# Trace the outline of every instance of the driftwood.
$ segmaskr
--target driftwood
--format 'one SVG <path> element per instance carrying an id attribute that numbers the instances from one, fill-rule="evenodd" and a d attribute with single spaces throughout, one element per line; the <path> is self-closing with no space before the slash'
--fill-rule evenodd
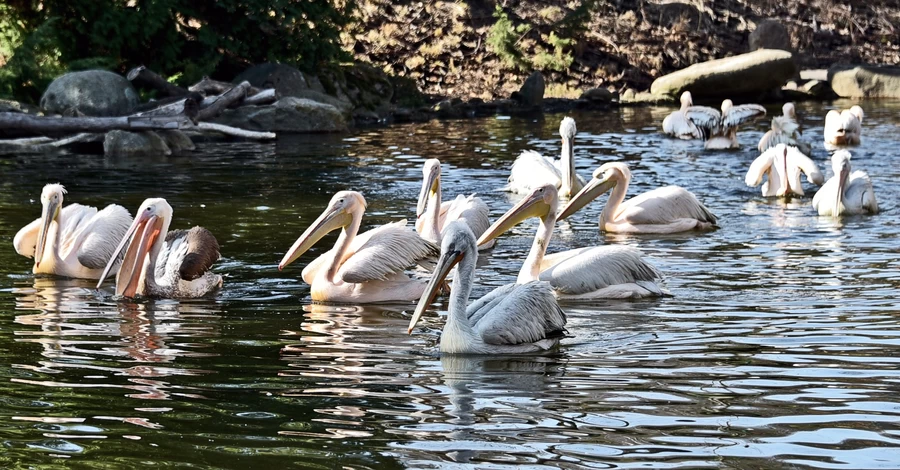
<path id="1" fill-rule="evenodd" d="M 199 102 L 201 96 L 196 93 L 191 93 L 188 97 L 180 99 L 135 113 L 131 116 L 171 116 L 182 115 L 194 121 L 201 106 Z"/>
<path id="2" fill-rule="evenodd" d="M 46 137 L 25 138 L 4 140 L 0 140 L 0 152 L 11 152 L 20 153 L 24 152 L 37 153 L 51 151 L 67 145 L 85 142 L 93 142 L 103 140 L 103 134 L 91 133 L 79 133 L 79 134 L 61 139 L 54 139 Z"/>
<path id="3" fill-rule="evenodd" d="M 176 116 L 136 116 L 114 117 L 55 117 L 35 116 L 18 113 L 0 113 L 0 128 L 11 130 L 27 131 L 35 134 L 75 132 L 106 132 L 112 130 L 131 130 L 135 131 L 144 130 L 181 129 L 193 125 L 190 119 L 182 115 Z"/>
<path id="4" fill-rule="evenodd" d="M 251 88 L 249 82 L 244 81 L 218 96 L 216 100 L 209 105 L 200 109 L 195 118 L 196 121 L 204 121 L 216 116 L 233 104 L 246 98 L 248 90 Z"/>
<path id="5" fill-rule="evenodd" d="M 277 137 L 275 133 L 271 132 L 263 132 L 251 131 L 219 124 L 204 122 L 199 122 L 196 128 L 205 131 L 213 131 L 228 135 L 250 139 L 259 140 L 269 140 L 274 139 Z"/>
<path id="6" fill-rule="evenodd" d="M 189 94 L 188 90 L 182 87 L 170 83 L 159 75 L 143 66 L 139 66 L 129 71 L 126 78 L 138 87 L 151 89 L 159 91 L 164 96 L 179 97 Z"/>
<path id="7" fill-rule="evenodd" d="M 222 94 L 235 87 L 234 83 L 225 82 L 211 79 L 208 77 L 204 76 L 202 80 L 196 84 L 188 88 L 189 91 L 201 93 L 208 96 Z M 259 93 L 261 89 L 251 86 L 246 93 L 249 95 L 254 95 Z"/>
<path id="8" fill-rule="evenodd" d="M 268 104 L 276 101 L 277 97 L 275 89 L 266 89 L 245 98 L 239 105 L 255 105 Z"/>

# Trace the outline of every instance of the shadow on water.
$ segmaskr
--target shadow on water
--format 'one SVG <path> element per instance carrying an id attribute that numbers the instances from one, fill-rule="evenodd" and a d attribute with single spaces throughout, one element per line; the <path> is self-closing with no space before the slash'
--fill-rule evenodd
<path id="1" fill-rule="evenodd" d="M 440 357 L 436 350 L 445 312 L 429 312 L 411 336 L 406 331 L 412 306 L 327 306 L 309 303 L 309 288 L 299 278 L 303 266 L 335 243 L 333 233 L 281 273 L 275 267 L 283 254 L 338 189 L 359 189 L 369 201 L 363 229 L 413 216 L 424 159 L 442 159 L 446 195 L 477 192 L 499 217 L 517 198 L 500 192 L 512 160 L 523 148 L 557 154 L 559 116 L 431 122 L 360 130 L 350 135 L 288 136 L 273 144 L 210 143 L 188 156 L 135 161 L 84 155 L 0 157 L 0 239 L 9 241 L 19 228 L 40 215 L 39 190 L 47 182 L 65 183 L 72 202 L 95 205 L 117 202 L 132 210 L 147 196 L 165 196 L 174 208 L 173 228 L 206 225 L 220 240 L 225 287 L 214 299 L 119 303 L 91 282 L 32 277 L 29 262 L 8 248 L 0 250 L 0 440 L 0 467 L 190 466 L 208 468 L 290 467 L 413 468 L 589 467 L 900 468 L 900 353 L 897 185 L 900 169 L 894 163 L 898 105 L 874 102 L 867 110 L 862 147 L 854 151 L 853 165 L 870 173 L 883 213 L 834 221 L 813 214 L 810 195 L 785 201 L 768 200 L 742 182 L 767 121 L 739 133 L 742 151 L 705 153 L 698 143 L 669 140 L 656 132 L 668 108 L 650 107 L 577 114 L 576 170 L 585 177 L 605 161 L 627 160 L 635 177 L 628 196 L 671 183 L 691 189 L 720 219 L 722 228 L 708 233 L 661 236 L 601 234 L 596 224 L 605 196 L 560 224 L 548 251 L 600 244 L 626 244 L 640 248 L 663 273 L 671 297 L 639 302 L 613 301 L 566 307 L 571 335 L 556 354 L 544 357 Z M 496 248 L 480 256 L 475 296 L 514 280 L 537 227 L 529 220 L 500 238 Z M 798 105 L 808 140 L 819 143 L 825 111 L 848 103 Z M 812 157 L 830 177 L 827 152 L 818 144 Z"/>

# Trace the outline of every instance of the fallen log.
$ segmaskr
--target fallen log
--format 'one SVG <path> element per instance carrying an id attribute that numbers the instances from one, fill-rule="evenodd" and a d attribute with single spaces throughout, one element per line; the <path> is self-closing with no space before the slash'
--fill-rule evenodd
<path id="1" fill-rule="evenodd" d="M 211 79 L 205 75 L 201 81 L 189 87 L 188 90 L 192 92 L 198 92 L 208 96 L 222 94 L 235 87 L 235 84 Z M 247 92 L 248 95 L 254 95 L 263 90 L 250 86 Z"/>
<path id="2" fill-rule="evenodd" d="M 274 139 L 278 136 L 272 132 L 263 132 L 251 131 L 225 125 L 205 122 L 199 122 L 196 127 L 201 130 L 206 131 L 213 131 L 228 135 L 250 139 L 259 140 L 269 140 Z"/>
<path id="3" fill-rule="evenodd" d="M 26 138 L 4 140 L 0 140 L 0 153 L 11 151 L 19 153 L 23 152 L 36 153 L 44 152 L 57 149 L 64 146 L 78 143 L 94 141 L 100 141 L 104 138 L 102 134 L 90 133 L 80 133 L 73 136 L 60 139 L 54 139 L 46 137 Z"/>
<path id="4" fill-rule="evenodd" d="M 36 116 L 18 113 L 0 113 L 0 128 L 8 130 L 16 130 L 25 131 L 35 134 L 77 132 L 106 132 L 112 130 L 135 130 L 182 129 L 193 125 L 190 119 L 183 115 L 173 116 L 135 116 L 113 117 L 56 117 Z"/>
<path id="5" fill-rule="evenodd" d="M 201 108 L 195 117 L 195 121 L 204 121 L 216 116 L 233 104 L 246 98 L 248 92 L 251 88 L 249 82 L 244 81 L 218 96 L 218 98 L 208 106 Z"/>
<path id="6" fill-rule="evenodd" d="M 168 82 L 164 78 L 142 65 L 131 70 L 127 73 L 126 78 L 133 83 L 136 87 L 143 88 L 147 88 L 158 91 L 164 96 L 178 97 L 186 95 L 190 92 L 186 89 Z"/>
<path id="7" fill-rule="evenodd" d="M 275 89 L 266 89 L 245 98 L 239 105 L 257 105 L 273 103 L 277 100 Z"/>
<path id="8" fill-rule="evenodd" d="M 199 101 L 202 96 L 198 93 L 190 93 L 189 96 L 167 103 L 161 104 L 155 107 L 151 108 L 132 114 L 131 116 L 170 116 L 183 115 L 191 120 L 195 119 L 197 113 L 201 107 Z"/>

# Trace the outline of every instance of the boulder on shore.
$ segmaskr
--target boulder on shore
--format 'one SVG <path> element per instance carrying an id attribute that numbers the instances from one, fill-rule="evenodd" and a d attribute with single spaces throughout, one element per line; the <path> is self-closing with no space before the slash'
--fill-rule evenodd
<path id="1" fill-rule="evenodd" d="M 780 21 L 769 19 L 759 23 L 754 31 L 750 34 L 748 39 L 750 51 L 755 51 L 761 49 L 774 49 L 787 51 L 791 51 L 791 42 L 790 35 L 786 27 Z"/>
<path id="2" fill-rule="evenodd" d="M 833 90 L 838 96 L 846 98 L 900 98 L 900 67 L 859 65 L 852 67 L 834 67 L 828 70 L 828 80 Z"/>
<path id="3" fill-rule="evenodd" d="M 40 100 L 40 106 L 49 113 L 56 114 L 78 111 L 88 116 L 119 116 L 129 114 L 138 103 L 138 95 L 129 81 L 120 75 L 102 70 L 90 70 L 86 71 L 67 73 L 57 78 L 50 84 Z"/>
<path id="4" fill-rule="evenodd" d="M 259 106 L 244 106 L 227 110 L 213 120 L 213 122 L 248 130 L 259 131 L 298 133 L 337 132 L 347 131 L 348 126 L 346 115 L 334 106 L 303 98 L 285 97 L 271 105 Z"/>
<path id="5" fill-rule="evenodd" d="M 540 71 L 534 71 L 525 81 L 520 89 L 513 97 L 523 106 L 530 107 L 540 106 L 543 102 L 545 90 L 545 83 L 544 78 Z"/>
<path id="6" fill-rule="evenodd" d="M 172 154 L 164 139 L 155 132 L 151 131 L 133 132 L 121 130 L 114 130 L 106 133 L 103 144 L 104 152 L 105 156 L 126 157 L 148 157 L 164 155 L 167 156 Z"/>
<path id="7" fill-rule="evenodd" d="M 792 54 L 786 51 L 767 49 L 762 49 L 757 51 L 726 58 L 696 64 L 679 71 L 660 77 L 653 82 L 650 91 L 652 95 L 667 95 L 677 97 L 684 91 L 690 91 L 696 98 L 729 98 L 746 94 L 756 94 L 780 89 L 785 82 L 796 75 L 797 67 Z"/>

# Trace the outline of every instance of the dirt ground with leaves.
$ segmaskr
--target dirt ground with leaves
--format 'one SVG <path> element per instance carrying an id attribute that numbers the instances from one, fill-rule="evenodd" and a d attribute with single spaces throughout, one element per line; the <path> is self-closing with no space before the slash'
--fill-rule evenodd
<path id="1" fill-rule="evenodd" d="M 342 36 L 344 47 L 360 60 L 371 62 L 392 74 L 413 78 L 424 92 L 439 96 L 492 98 L 508 97 L 532 70 L 542 70 L 547 80 L 547 97 L 576 97 L 586 88 L 603 87 L 618 91 L 628 88 L 645 91 L 657 77 L 703 61 L 748 52 L 748 35 L 763 19 L 776 19 L 787 27 L 799 65 L 804 68 L 821 68 L 848 63 L 900 64 L 900 1 L 880 0 L 841 2 L 830 0 L 696 0 L 686 1 L 602 0 L 434 1 L 359 0 L 356 22 L 346 28 Z"/>

